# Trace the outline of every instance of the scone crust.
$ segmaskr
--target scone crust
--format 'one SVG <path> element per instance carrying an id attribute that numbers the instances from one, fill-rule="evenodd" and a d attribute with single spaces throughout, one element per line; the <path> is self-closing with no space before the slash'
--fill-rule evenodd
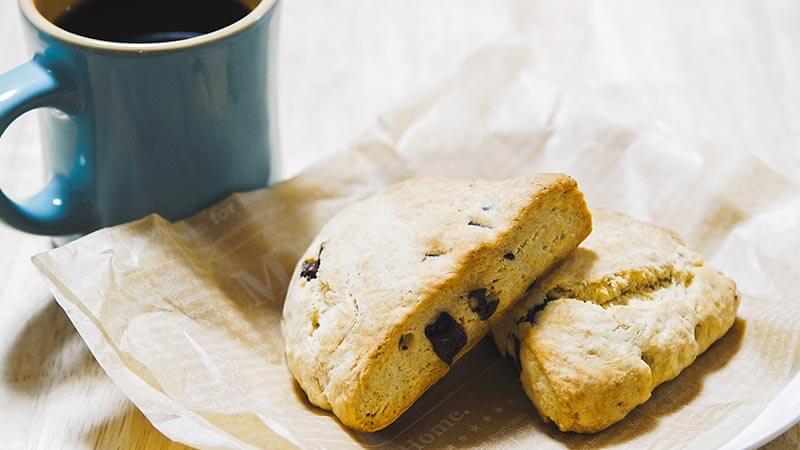
<path id="1" fill-rule="evenodd" d="M 612 212 L 594 211 L 594 233 L 564 262 L 536 284 L 526 298 L 510 310 L 504 319 L 493 328 L 493 335 L 500 350 L 519 366 L 522 386 L 545 420 L 552 421 L 563 431 L 598 432 L 624 418 L 636 406 L 648 400 L 654 387 L 675 377 L 733 325 L 739 300 L 734 282 L 704 263 L 699 255 L 686 247 L 674 233 Z"/>
<path id="2" fill-rule="evenodd" d="M 333 412 L 349 427 L 365 431 L 375 431 L 388 425 L 450 367 L 433 355 L 415 377 L 416 382 L 399 392 L 375 392 L 374 379 L 381 362 L 400 342 L 412 318 L 421 311 L 434 310 L 440 298 L 453 294 L 453 289 L 479 267 L 486 266 L 486 254 L 509 252 L 516 250 L 496 248 L 522 226 L 520 220 L 545 198 L 566 202 L 575 208 L 568 220 L 577 221 L 573 231 L 563 239 L 575 243 L 552 258 L 561 260 L 588 235 L 591 229 L 591 217 L 574 180 L 560 174 L 543 174 L 527 179 L 497 181 L 459 181 L 435 178 L 414 179 L 391 187 L 383 193 L 345 208 L 323 228 L 297 266 L 287 294 L 282 325 L 288 366 L 312 403 Z M 486 327 L 516 300 L 532 280 L 521 276 L 514 283 L 519 292 L 515 298 L 500 298 L 496 312 L 487 320 Z M 364 413 L 363 405 L 384 394 L 398 404 L 386 404 L 381 410 Z M 453 363 L 483 336 L 472 335 L 454 358 Z M 310 261 L 319 261 L 313 280 L 302 276 Z"/>

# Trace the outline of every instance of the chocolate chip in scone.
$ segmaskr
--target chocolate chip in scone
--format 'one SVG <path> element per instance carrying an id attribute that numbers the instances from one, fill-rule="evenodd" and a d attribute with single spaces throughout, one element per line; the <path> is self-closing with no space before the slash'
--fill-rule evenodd
<path id="1" fill-rule="evenodd" d="M 468 223 L 469 226 L 473 226 L 477 227 L 486 228 L 492 229 L 493 227 L 489 225 L 485 224 L 483 224 L 475 220 L 470 220 Z"/>
<path id="2" fill-rule="evenodd" d="M 413 333 L 407 333 L 403 335 L 402 335 L 399 341 L 398 345 L 401 350 L 405 351 L 409 349 L 412 344 L 414 340 L 414 336 Z"/>
<path id="3" fill-rule="evenodd" d="M 463 328 L 451 315 L 446 312 L 442 312 L 437 317 L 435 321 L 425 327 L 425 335 L 431 343 L 434 351 L 441 360 L 449 365 L 452 364 L 454 358 L 457 354 L 465 345 L 467 341 L 467 336 Z"/>
<path id="4" fill-rule="evenodd" d="M 515 259 L 515 255 L 513 252 L 509 252 L 503 255 L 506 260 L 513 260 Z"/>
<path id="5" fill-rule="evenodd" d="M 494 205 L 486 205 L 481 207 L 482 211 L 489 211 L 493 209 L 494 207 Z"/>
<path id="6" fill-rule="evenodd" d="M 469 301 L 469 305 L 472 312 L 476 313 L 482 321 L 489 319 L 495 312 L 500 301 L 496 299 L 487 299 L 487 288 L 481 288 L 479 289 L 475 289 L 469 292 L 467 296 Z"/>
<path id="7" fill-rule="evenodd" d="M 304 278 L 309 281 L 316 278 L 320 265 L 320 259 L 309 258 L 302 263 L 300 277 Z"/>
<path id="8" fill-rule="evenodd" d="M 437 258 L 443 255 L 444 253 L 445 252 L 437 251 L 430 251 L 426 252 L 422 261 L 426 261 L 431 258 Z"/>
<path id="9" fill-rule="evenodd" d="M 468 294 L 468 298 L 472 300 L 476 300 L 480 302 L 485 302 L 486 300 L 487 289 L 485 288 L 478 288 L 480 289 L 475 289 L 470 291 Z"/>
<path id="10" fill-rule="evenodd" d="M 543 301 L 543 302 L 533 307 L 528 310 L 524 321 L 531 323 L 534 323 L 536 315 L 540 311 L 544 309 L 548 302 L 549 301 Z"/>
<path id="11" fill-rule="evenodd" d="M 479 316 L 482 321 L 489 319 L 493 315 L 497 308 L 499 304 L 499 300 L 490 300 L 485 306 L 479 313 Z"/>

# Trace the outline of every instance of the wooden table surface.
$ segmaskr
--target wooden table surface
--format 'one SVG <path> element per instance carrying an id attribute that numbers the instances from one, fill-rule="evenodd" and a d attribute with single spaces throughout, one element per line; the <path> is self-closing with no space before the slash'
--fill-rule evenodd
<path id="1" fill-rule="evenodd" d="M 294 174 L 309 163 L 341 147 L 410 92 L 446 72 L 474 48 L 505 35 L 520 24 L 520 15 L 536 13 L 535 2 L 520 0 L 463 0 L 431 3 L 425 0 L 339 0 L 286 0 L 283 12 L 280 113 L 285 174 Z M 184 448 L 160 435 L 104 374 L 63 312 L 53 300 L 30 261 L 31 255 L 50 248 L 49 238 L 25 235 L 0 224 L 0 449 L 100 448 L 105 449 L 171 449 Z M 27 115 L 13 124 L 0 143 L 0 186 L 17 199 L 33 193 L 42 181 L 35 115 Z M 14 1 L 0 1 L 0 73 L 28 59 Z M 800 448 L 800 426 L 796 426 L 765 447 L 771 450 Z"/>

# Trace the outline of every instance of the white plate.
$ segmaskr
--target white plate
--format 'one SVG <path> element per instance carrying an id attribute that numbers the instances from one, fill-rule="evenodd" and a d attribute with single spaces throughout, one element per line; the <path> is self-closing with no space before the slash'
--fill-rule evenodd
<path id="1" fill-rule="evenodd" d="M 768 405 L 764 411 L 739 434 L 720 448 L 726 450 L 753 449 L 765 444 L 774 439 L 800 421 L 800 374 L 797 374 L 791 381 Z"/>

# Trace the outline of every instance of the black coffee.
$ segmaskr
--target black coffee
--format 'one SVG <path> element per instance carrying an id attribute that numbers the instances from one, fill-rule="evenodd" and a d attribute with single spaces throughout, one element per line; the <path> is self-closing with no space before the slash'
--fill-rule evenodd
<path id="1" fill-rule="evenodd" d="M 70 32 L 94 39 L 127 43 L 153 43 L 181 40 L 212 32 L 234 23 L 249 13 L 251 9 L 239 0 L 89 0 L 70 8 L 56 19 L 55 24 Z"/>

